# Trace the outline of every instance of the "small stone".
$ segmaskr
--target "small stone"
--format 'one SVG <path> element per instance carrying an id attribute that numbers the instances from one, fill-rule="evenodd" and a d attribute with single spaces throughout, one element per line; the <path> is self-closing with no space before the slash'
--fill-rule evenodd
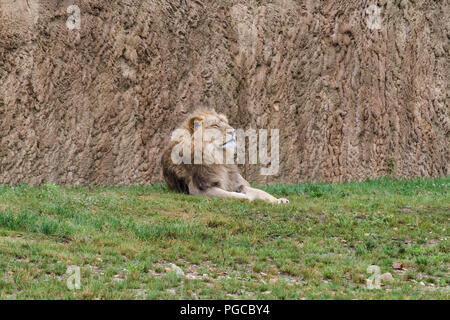
<path id="1" fill-rule="evenodd" d="M 425 286 L 425 283 L 421 281 L 419 284 L 422 286 Z"/>
<path id="2" fill-rule="evenodd" d="M 164 268 L 165 273 L 166 272 L 175 271 L 175 273 L 179 276 L 184 277 L 185 275 L 182 269 L 174 264 L 173 263 L 169 263 L 166 268 Z"/>
<path id="3" fill-rule="evenodd" d="M 394 281 L 394 279 L 391 273 L 387 272 L 388 273 L 385 273 L 380 276 L 380 280 L 384 282 L 390 282 Z"/>
<path id="4" fill-rule="evenodd" d="M 395 262 L 397 263 L 393 263 L 392 268 L 396 270 L 400 270 L 403 269 L 403 264 L 399 262 Z"/>

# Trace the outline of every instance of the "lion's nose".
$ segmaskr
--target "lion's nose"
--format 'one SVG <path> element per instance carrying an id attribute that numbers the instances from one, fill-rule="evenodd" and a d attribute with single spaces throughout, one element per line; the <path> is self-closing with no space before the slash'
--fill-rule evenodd
<path id="1" fill-rule="evenodd" d="M 230 138 L 231 139 L 235 140 L 235 136 L 236 134 L 234 129 L 229 129 L 228 131 L 227 129 L 227 134 Z"/>

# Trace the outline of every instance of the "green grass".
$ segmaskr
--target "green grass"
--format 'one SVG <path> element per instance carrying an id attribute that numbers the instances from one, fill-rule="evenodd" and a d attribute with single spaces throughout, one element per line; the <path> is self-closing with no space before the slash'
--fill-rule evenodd
<path id="1" fill-rule="evenodd" d="M 449 299 L 449 262 L 450 178 L 402 180 L 381 179 L 339 184 L 312 183 L 295 185 L 264 186 L 265 191 L 291 199 L 289 205 L 273 205 L 261 202 L 248 203 L 244 201 L 203 198 L 172 193 L 163 185 L 126 187 L 67 187 L 51 185 L 36 187 L 25 185 L 14 187 L 0 186 L 0 299 L 255 299 Z M 395 281 L 383 283 L 380 289 L 367 289 L 366 281 L 371 275 L 366 269 L 371 265 L 378 265 L 383 273 L 390 272 Z M 68 266 L 79 266 L 81 271 L 81 289 L 69 290 L 66 284 Z M 170 262 L 183 269 L 184 277 L 171 269 Z M 391 265 L 398 262 L 403 264 L 403 269 L 397 270 Z"/>

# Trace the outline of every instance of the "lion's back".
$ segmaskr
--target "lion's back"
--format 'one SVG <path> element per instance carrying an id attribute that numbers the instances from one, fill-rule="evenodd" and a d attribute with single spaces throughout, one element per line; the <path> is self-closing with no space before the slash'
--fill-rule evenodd
<path id="1" fill-rule="evenodd" d="M 166 149 L 162 156 L 161 163 L 163 171 L 163 175 L 166 182 L 169 188 L 170 189 L 177 192 L 189 194 L 189 187 L 188 189 L 189 177 L 187 171 L 184 164 L 177 165 L 172 162 L 171 156 L 173 145 L 170 145 L 170 147 Z"/>

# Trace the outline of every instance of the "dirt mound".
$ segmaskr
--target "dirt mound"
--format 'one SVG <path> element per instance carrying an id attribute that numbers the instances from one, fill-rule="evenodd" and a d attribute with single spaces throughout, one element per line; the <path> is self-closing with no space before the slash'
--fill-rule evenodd
<path id="1" fill-rule="evenodd" d="M 341 1 L 247 0 L 143 1 L 139 0 L 107 1 L 0 0 L 0 184 L 32 183 L 87 184 L 141 184 L 162 181 L 159 160 L 170 133 L 189 111 L 199 105 L 208 105 L 226 114 L 235 128 L 280 128 L 280 170 L 277 176 L 261 176 L 257 165 L 243 165 L 244 176 L 254 182 L 295 182 L 309 180 L 341 181 L 389 174 L 407 177 L 448 175 L 450 167 L 450 57 L 450 3 L 446 1 L 419 0 L 415 1 Z M 67 7 L 75 3 L 80 8 L 81 30 L 67 28 Z"/>

